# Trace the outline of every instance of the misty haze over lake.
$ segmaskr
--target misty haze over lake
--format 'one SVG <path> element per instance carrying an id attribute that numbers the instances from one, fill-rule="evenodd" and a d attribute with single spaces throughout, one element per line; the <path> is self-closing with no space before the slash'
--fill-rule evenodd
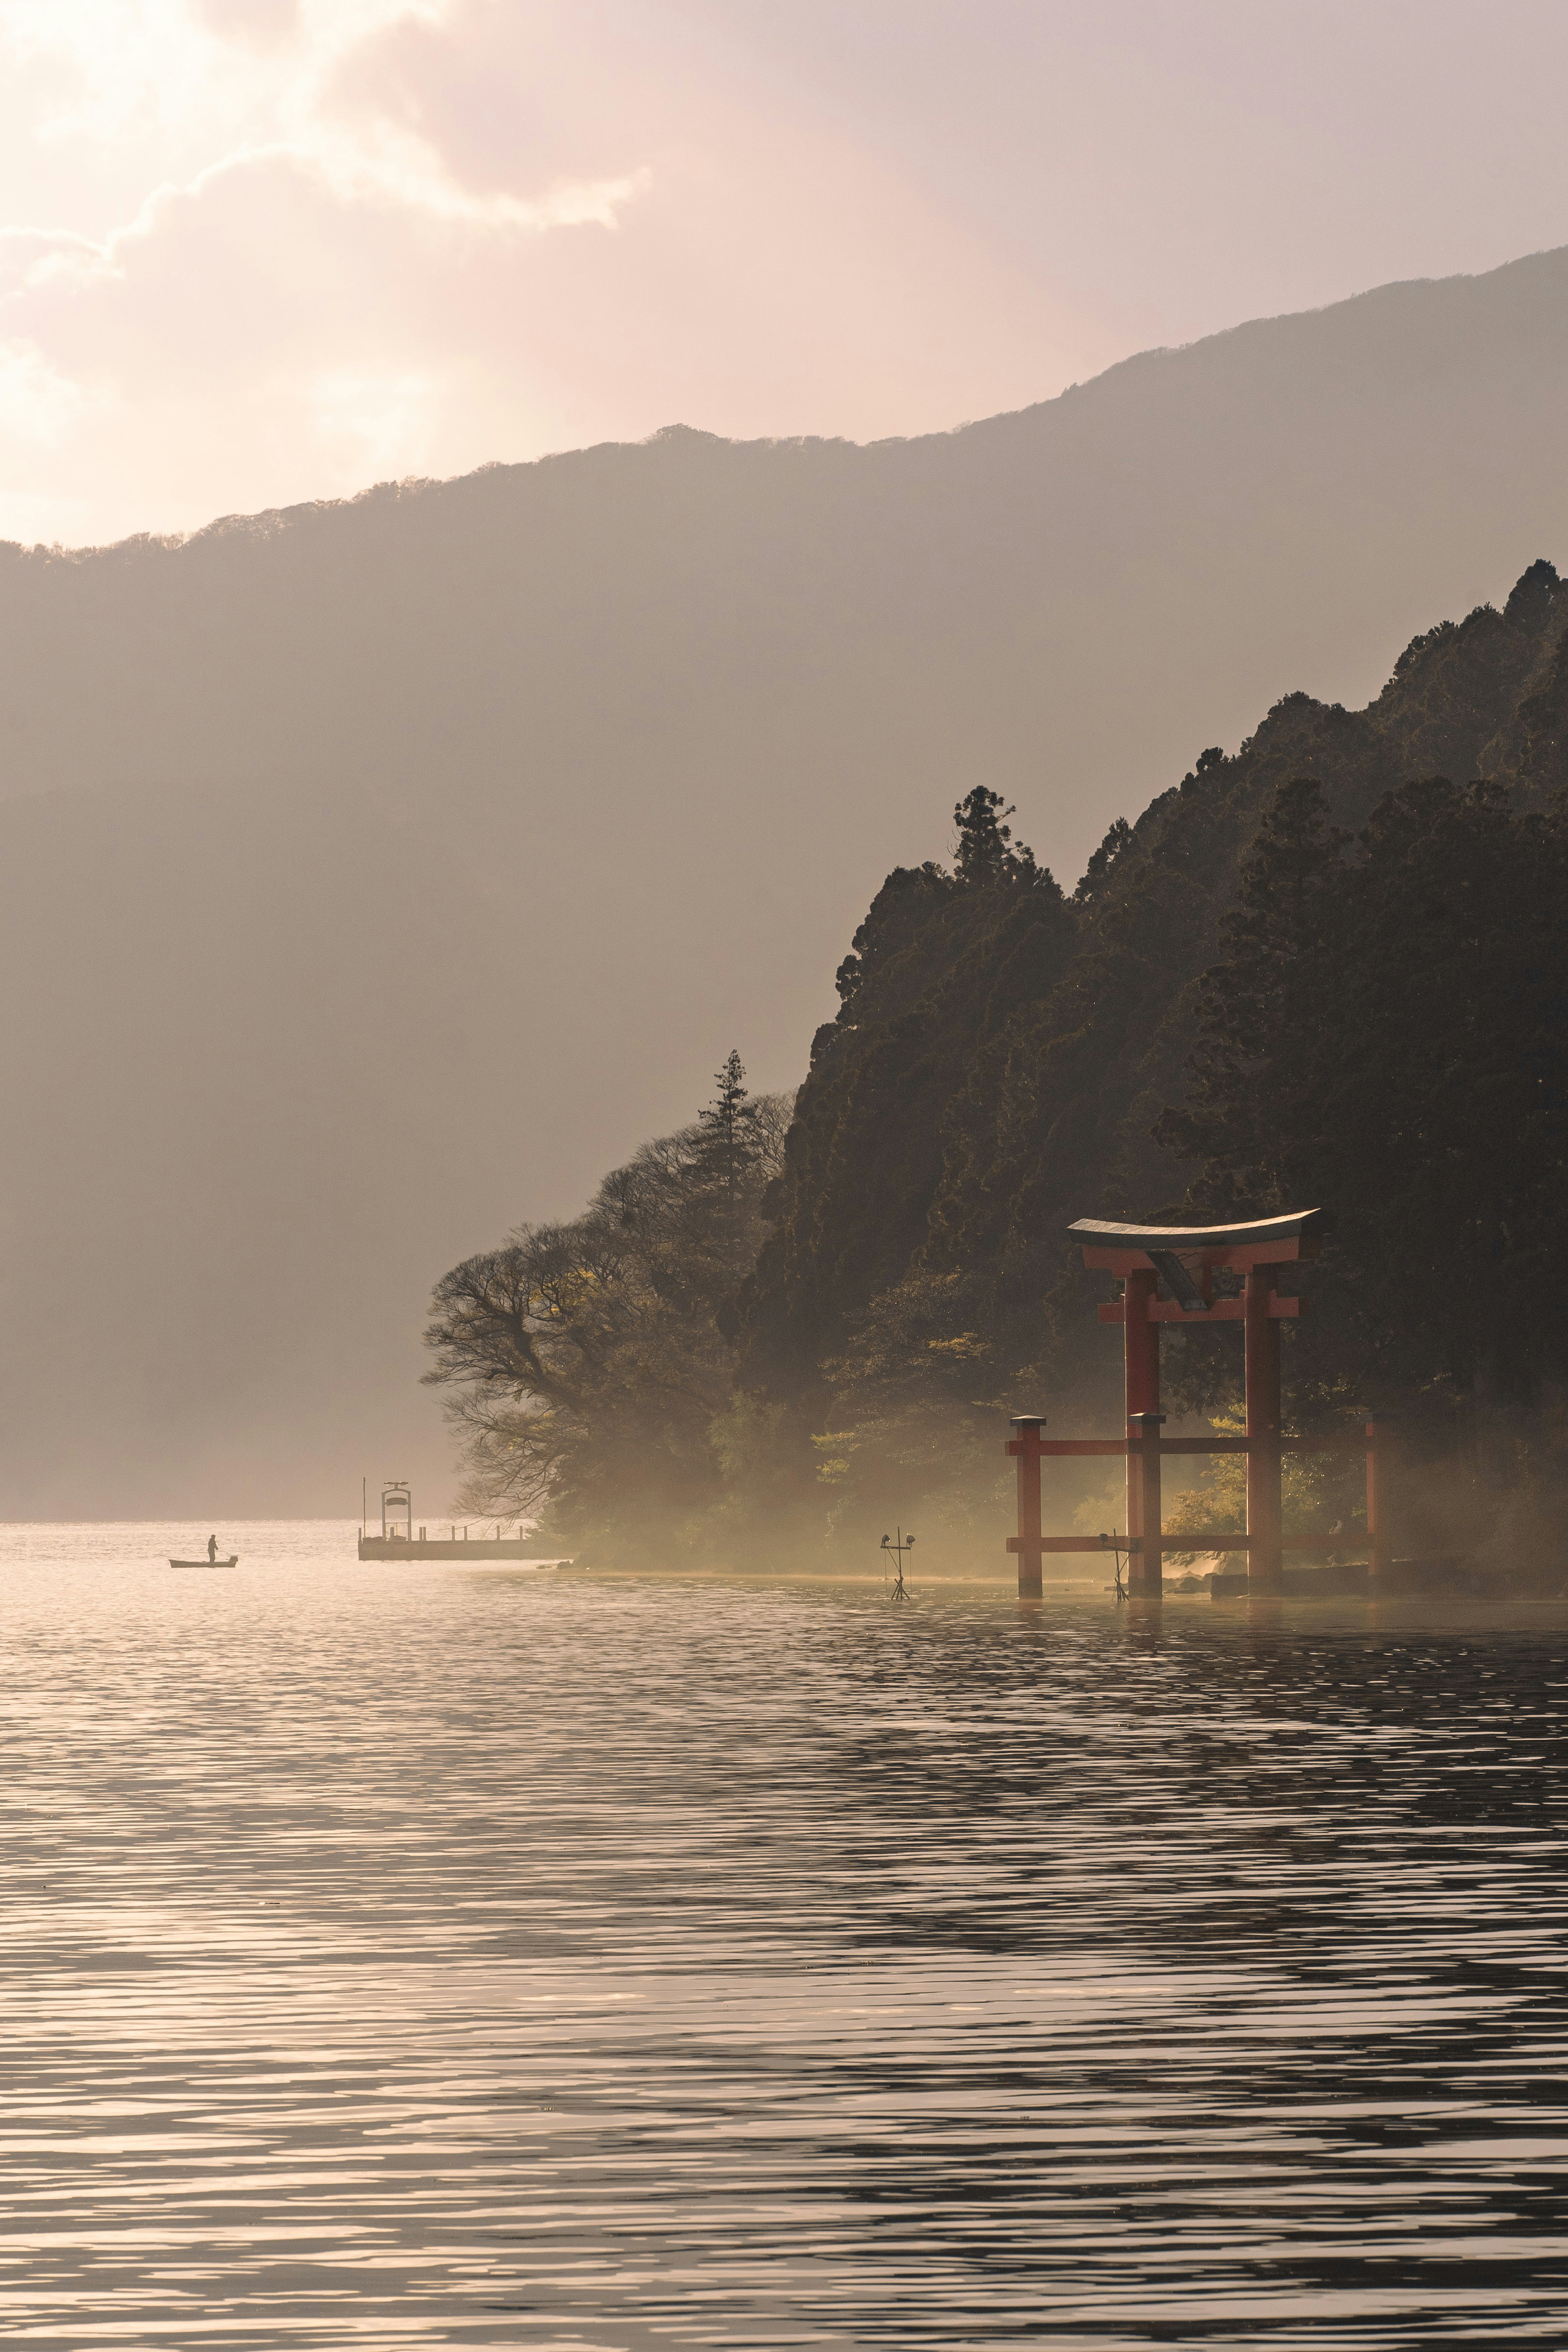
<path id="1" fill-rule="evenodd" d="M 1236 742 L 1286 690 L 1363 701 L 1413 631 L 1506 589 L 1532 558 L 1568 551 L 1560 404 L 1568 345 L 1568 253 L 1547 254 L 1478 278 L 1409 285 L 1134 360 L 1043 406 L 911 443 L 726 443 L 691 432 L 216 526 L 183 545 L 144 541 L 88 553 L 0 550 L 5 891 L 4 1479 L 10 1514 L 351 1508 L 358 1473 L 411 1475 L 432 1517 L 451 1488 L 437 1408 L 415 1386 L 429 1283 L 522 1216 L 568 1212 L 642 1136 L 690 1119 L 732 1043 L 760 1088 L 795 1084 L 846 938 L 888 863 L 943 854 L 955 794 L 981 779 L 1018 800 L 1021 833 L 1070 885 L 1106 824 L 1176 780 L 1202 745 Z"/>

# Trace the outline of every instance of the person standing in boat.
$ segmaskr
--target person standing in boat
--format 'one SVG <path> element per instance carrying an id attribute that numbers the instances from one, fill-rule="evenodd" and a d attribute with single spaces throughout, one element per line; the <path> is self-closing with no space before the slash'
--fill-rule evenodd
<path id="1" fill-rule="evenodd" d="M 208 1540 L 207 1554 L 209 1564 L 215 1564 L 217 1557 L 217 1539 L 214 1534 L 211 1534 Z"/>

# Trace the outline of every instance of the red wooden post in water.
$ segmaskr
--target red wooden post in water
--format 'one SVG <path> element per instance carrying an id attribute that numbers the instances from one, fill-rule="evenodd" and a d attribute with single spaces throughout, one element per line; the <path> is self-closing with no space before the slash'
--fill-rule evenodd
<path id="1" fill-rule="evenodd" d="M 1159 1412 L 1159 1323 L 1149 1314 L 1157 1291 L 1157 1276 L 1152 1268 L 1130 1270 L 1125 1276 L 1123 1303 L 1124 1369 L 1124 1415 L 1130 1424 L 1135 1415 Z M 1145 1532 L 1144 1476 L 1141 1459 L 1129 1451 L 1126 1474 L 1125 1527 L 1129 1537 L 1142 1538 Z"/>
<path id="2" fill-rule="evenodd" d="M 1019 1593 L 1020 1598 L 1042 1597 L 1041 1496 L 1041 1433 L 1046 1425 L 1045 1416 L 1022 1415 L 1010 1419 L 1014 1438 L 1006 1450 L 1017 1459 L 1018 1557 Z"/>
<path id="3" fill-rule="evenodd" d="M 1256 1264 L 1246 1274 L 1243 1302 L 1247 1454 L 1246 1484 L 1249 1580 L 1252 1584 L 1278 1586 L 1281 1580 L 1282 1521 L 1281 1352 L 1279 1322 L 1274 1318 L 1274 1266 Z"/>
<path id="4" fill-rule="evenodd" d="M 1166 1417 L 1159 1412 L 1143 1411 L 1129 1415 L 1129 1491 L 1135 1475 L 1139 1491 L 1140 1549 L 1129 1559 L 1128 1587 L 1130 1594 L 1146 1600 L 1159 1600 L 1163 1592 L 1162 1503 L 1161 1495 L 1161 1432 Z"/>

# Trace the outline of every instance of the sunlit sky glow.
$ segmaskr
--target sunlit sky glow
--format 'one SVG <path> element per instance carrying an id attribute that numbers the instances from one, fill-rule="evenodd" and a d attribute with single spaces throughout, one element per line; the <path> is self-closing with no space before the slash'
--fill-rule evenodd
<path id="1" fill-rule="evenodd" d="M 920 432 L 1048 396 L 1128 352 L 1397 278 L 1476 269 L 1568 240 L 1568 151 L 1559 122 L 1568 66 L 1568 12 L 1551 5 L 1129 0 L 0 0 L 0 536 L 78 541 L 197 526 L 214 515 L 651 431 L 675 419 L 730 434 Z"/>

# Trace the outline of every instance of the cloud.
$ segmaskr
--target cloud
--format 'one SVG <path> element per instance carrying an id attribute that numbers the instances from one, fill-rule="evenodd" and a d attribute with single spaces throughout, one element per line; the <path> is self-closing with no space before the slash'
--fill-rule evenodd
<path id="1" fill-rule="evenodd" d="M 89 391 L 54 366 L 37 346 L 22 341 L 0 344 L 0 436 L 41 448 L 55 449 L 66 442 L 89 413 L 110 404 L 108 394 Z"/>
<path id="2" fill-rule="evenodd" d="M 289 152 L 302 169 L 313 172 L 345 203 L 371 201 L 402 206 L 450 227 L 539 234 L 553 228 L 591 226 L 613 229 L 622 209 L 648 191 L 653 175 L 647 167 L 594 180 L 565 180 L 527 198 L 499 191 L 477 194 L 450 177 L 428 144 L 389 125 L 382 125 L 372 142 L 325 134 Z"/>
<path id="3" fill-rule="evenodd" d="M 555 152 L 513 152 L 476 173 L 462 143 L 421 116 L 422 75 L 442 61 L 455 13 L 448 0 L 304 0 L 293 7 L 148 0 L 0 0 L 0 194 L 13 208 L 0 218 L 0 535 L 109 538 L 137 529 L 196 527 L 214 512 L 356 490 L 370 478 L 419 469 L 455 470 L 494 455 L 520 415 L 516 386 L 498 382 L 493 316 L 517 299 L 517 256 L 556 236 L 602 237 L 652 194 L 653 175 L 641 160 L 582 170 Z M 451 284 L 489 289 L 466 333 L 438 319 Z M 29 186 L 49 211 L 14 208 Z"/>
<path id="4" fill-rule="evenodd" d="M 166 184 L 150 191 L 135 215 L 97 241 L 76 231 L 0 225 L 0 289 L 26 290 L 52 287 L 87 289 L 97 279 L 122 275 L 129 248 L 155 237 L 176 206 L 200 201 L 222 180 L 233 174 L 291 168 L 316 180 L 343 205 L 371 204 L 403 208 L 444 227 L 486 232 L 539 234 L 557 228 L 593 226 L 612 230 L 624 208 L 648 191 L 653 174 L 645 168 L 598 181 L 562 181 L 527 199 L 499 192 L 477 195 L 447 177 L 427 148 L 404 135 L 387 131 L 371 147 L 330 135 L 313 142 L 242 148 L 212 163 L 183 187 Z"/>
<path id="5" fill-rule="evenodd" d="M 438 388 L 431 377 L 415 373 L 384 374 L 342 369 L 319 375 L 308 388 L 314 427 L 323 444 L 361 479 L 374 479 L 418 467 L 430 449 L 433 425 L 432 404 Z"/>
<path id="6" fill-rule="evenodd" d="M 302 29 L 302 14 L 298 0 L 197 0 L 196 16 L 199 23 L 216 37 L 259 48 L 276 47 L 298 37 Z"/>
<path id="7" fill-rule="evenodd" d="M 438 33 L 452 14 L 451 0 L 201 0 L 193 22 L 168 0 L 52 0 L 45 12 L 32 0 L 0 0 L 0 37 L 19 58 L 47 61 L 63 76 L 62 102 L 42 110 L 31 128 L 41 144 L 109 137 L 127 144 L 128 126 L 152 114 L 176 146 L 196 138 L 208 149 L 184 175 L 144 183 L 132 211 L 98 232 L 20 221 L 0 224 L 0 285 L 81 289 L 120 271 L 126 247 L 156 236 L 172 206 L 201 198 L 224 176 L 284 164 L 316 177 L 342 203 L 400 206 L 434 225 L 478 233 L 539 235 L 559 227 L 610 227 L 651 185 L 645 164 L 588 175 L 545 173 L 533 187 L 476 186 L 455 175 L 402 109 L 365 102 L 379 49 L 400 35 Z M 286 53 L 274 67 L 235 62 L 233 42 Z"/>

